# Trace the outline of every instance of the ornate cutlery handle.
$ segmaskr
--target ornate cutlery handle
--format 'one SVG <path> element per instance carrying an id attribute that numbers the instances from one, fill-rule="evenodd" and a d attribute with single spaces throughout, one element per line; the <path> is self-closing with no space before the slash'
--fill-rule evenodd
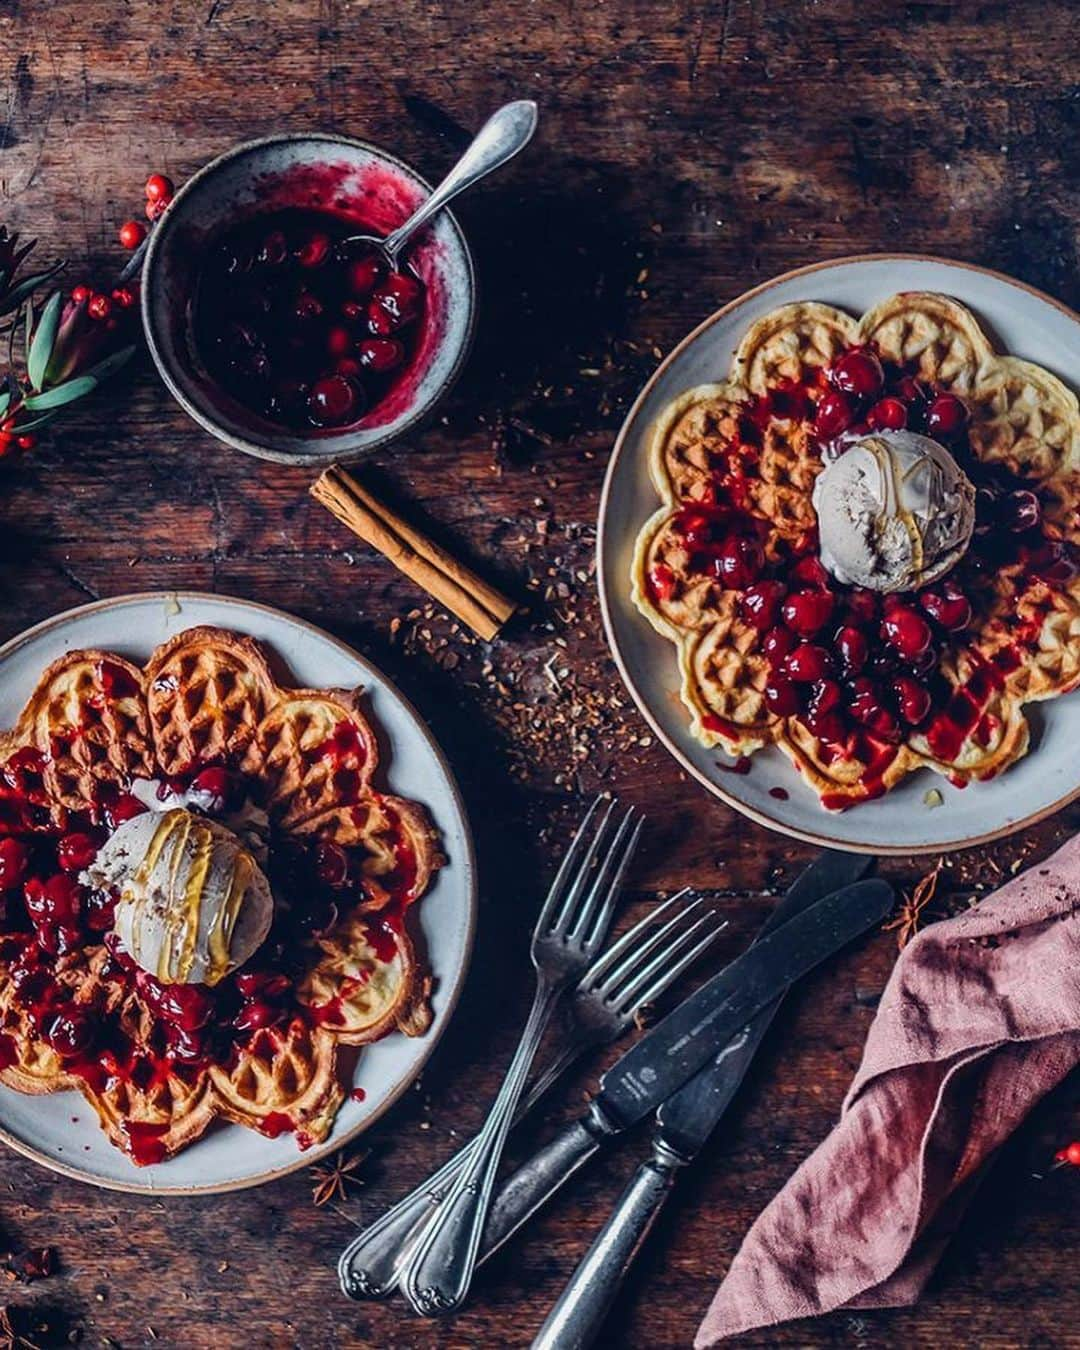
<path id="1" fill-rule="evenodd" d="M 401 1272 L 421 1229 L 430 1219 L 446 1195 L 452 1182 L 470 1155 L 476 1141 L 474 1137 L 434 1173 L 353 1240 L 343 1251 L 338 1263 L 339 1282 L 344 1293 L 357 1300 L 386 1298 L 397 1288 Z M 514 1114 L 515 1125 L 535 1106 L 562 1075 L 594 1042 L 584 1037 L 567 1046 L 551 1060 L 529 1089 Z M 495 1249 L 485 1239 L 498 1212 L 501 1192 L 487 1226 L 481 1261 Z M 527 1218 L 526 1214 L 499 1239 L 499 1245 Z"/>
<path id="2" fill-rule="evenodd" d="M 532 1350 L 584 1350 L 593 1343 L 603 1324 L 623 1278 L 668 1196 L 682 1159 L 657 1145 L 655 1157 L 641 1166 L 620 1198 L 616 1207 L 575 1271 L 532 1344 Z"/>
<path id="3" fill-rule="evenodd" d="M 426 1316 L 435 1316 L 458 1308 L 468 1293 L 491 1197 L 496 1172 L 525 1080 L 561 988 L 542 979 L 518 1047 L 487 1120 L 447 1196 L 418 1241 L 401 1276 L 403 1293 L 415 1311 Z"/>

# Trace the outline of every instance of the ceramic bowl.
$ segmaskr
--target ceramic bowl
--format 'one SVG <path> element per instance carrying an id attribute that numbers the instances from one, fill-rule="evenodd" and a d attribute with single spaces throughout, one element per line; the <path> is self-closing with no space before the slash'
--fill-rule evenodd
<path id="1" fill-rule="evenodd" d="M 398 439 L 428 414 L 451 387 L 468 353 L 475 319 L 475 281 L 471 255 L 459 225 L 451 213 L 444 210 L 418 238 L 408 254 L 409 262 L 427 286 L 427 318 L 409 366 L 384 398 L 353 426 L 303 435 L 260 418 L 231 398 L 204 370 L 192 339 L 192 302 L 198 272 L 209 240 L 252 215 L 287 207 L 324 210 L 356 224 L 358 233 L 386 234 L 402 224 L 432 188 L 404 162 L 369 143 L 329 134 L 280 135 L 240 145 L 206 165 L 181 188 L 151 236 L 143 270 L 142 316 L 150 352 L 165 383 L 185 411 L 216 438 L 246 453 L 280 462 L 311 465 L 357 459 Z"/>

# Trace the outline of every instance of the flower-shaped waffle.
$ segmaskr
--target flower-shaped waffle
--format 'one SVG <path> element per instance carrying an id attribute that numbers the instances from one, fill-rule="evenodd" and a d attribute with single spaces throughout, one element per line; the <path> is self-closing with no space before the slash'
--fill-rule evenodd
<path id="1" fill-rule="evenodd" d="M 199 1137 L 216 1116 L 274 1135 L 293 1130 L 301 1147 L 326 1137 L 344 1096 L 337 1065 L 339 1045 L 362 1046 L 396 1029 L 415 1037 L 428 1028 L 430 982 L 406 930 L 407 912 L 442 861 L 434 830 L 421 806 L 378 792 L 372 783 L 378 757 L 376 738 L 353 692 L 293 689 L 278 682 L 257 642 L 227 631 L 195 627 L 157 648 L 143 669 L 105 651 L 73 651 L 46 669 L 13 729 L 0 739 L 0 1081 L 29 1094 L 75 1087 L 91 1102 L 109 1138 L 139 1164 L 160 1162 Z M 158 796 L 196 791 L 208 814 L 228 819 L 238 808 L 262 821 L 276 903 L 271 934 L 249 962 L 213 986 L 163 983 L 136 965 L 112 931 L 116 894 L 90 888 L 80 879 L 111 831 L 148 807 L 130 790 L 137 780 L 156 780 Z"/>
<path id="2" fill-rule="evenodd" d="M 677 648 L 683 695 L 697 740 L 743 756 L 773 743 L 789 756 L 830 810 L 880 795 L 922 765 L 961 785 L 995 776 L 1026 752 L 1030 740 L 1023 705 L 1069 692 L 1080 682 L 1080 492 L 1080 412 L 1076 396 L 1046 369 L 995 352 L 969 311 L 946 296 L 902 292 L 857 319 L 821 303 L 782 306 L 753 325 L 740 344 L 725 382 L 690 389 L 665 409 L 653 431 L 649 469 L 663 503 L 639 534 L 633 567 L 633 597 L 639 609 Z M 977 488 L 975 534 L 965 556 L 949 575 L 921 591 L 886 595 L 841 585 L 821 566 L 812 490 L 826 451 L 856 434 L 907 427 L 945 444 Z"/>

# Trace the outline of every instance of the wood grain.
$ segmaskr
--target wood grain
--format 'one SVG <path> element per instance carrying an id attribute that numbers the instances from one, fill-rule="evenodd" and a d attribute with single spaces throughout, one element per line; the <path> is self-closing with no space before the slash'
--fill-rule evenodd
<path id="1" fill-rule="evenodd" d="M 595 514 L 604 462 L 624 409 L 660 355 L 717 306 L 781 270 L 817 260 L 900 246 L 1003 268 L 1075 306 L 1080 188 L 1076 8 L 1064 0 L 886 2 L 882 0 L 537 0 L 529 5 L 403 0 L 393 6 L 346 0 L 80 0 L 12 0 L 0 14 L 6 65 L 0 148 L 0 218 L 72 259 L 70 275 L 104 282 L 118 270 L 117 225 L 140 210 L 143 178 L 157 168 L 180 180 L 236 141 L 285 129 L 338 129 L 388 145 L 435 179 L 496 103 L 527 94 L 541 102 L 541 131 L 529 153 L 459 206 L 483 285 L 478 347 L 442 418 L 364 472 L 368 482 L 527 608 L 488 650 L 475 644 L 307 496 L 311 475 L 249 460 L 212 442 L 173 405 L 143 360 L 117 387 L 70 414 L 25 462 L 2 467 L 2 637 L 86 599 L 156 588 L 209 588 L 281 606 L 326 627 L 386 668 L 429 720 L 460 774 L 476 827 L 485 888 L 478 953 L 463 1005 L 422 1084 L 374 1135 L 361 1189 L 342 1205 L 316 1212 L 305 1172 L 259 1191 L 188 1202 L 119 1197 L 56 1178 L 12 1154 L 0 1155 L 0 1227 L 12 1245 L 56 1244 L 62 1273 L 9 1296 L 51 1327 L 37 1341 L 97 1345 L 458 1347 L 527 1345 L 635 1162 L 634 1147 L 599 1165 L 482 1273 L 465 1314 L 428 1326 L 391 1305 L 353 1306 L 338 1295 L 332 1264 L 349 1235 L 435 1166 L 481 1118 L 525 1010 L 524 938 L 544 880 L 586 794 L 607 785 L 649 810 L 650 836 L 633 881 L 634 909 L 683 882 L 717 893 L 731 917 L 723 953 L 737 952 L 810 850 L 756 827 L 705 796 L 647 736 L 604 650 L 592 579 Z M 810 979 L 785 1006 L 734 1109 L 670 1205 L 608 1327 L 605 1344 L 654 1350 L 687 1344 L 748 1224 L 834 1121 L 896 948 L 882 933 Z M 925 1300 L 914 1310 L 838 1315 L 744 1339 L 747 1345 L 901 1344 L 912 1347 L 1077 1344 L 1076 1175 L 1038 1179 L 1053 1147 L 1078 1132 L 1075 1081 L 1044 1103 L 995 1164 Z M 1077 807 L 1019 838 L 952 860 L 945 901 L 959 905 L 1077 828 Z M 886 873 L 909 886 L 923 869 L 899 860 Z M 582 1074 L 541 1129 L 581 1099 Z"/>

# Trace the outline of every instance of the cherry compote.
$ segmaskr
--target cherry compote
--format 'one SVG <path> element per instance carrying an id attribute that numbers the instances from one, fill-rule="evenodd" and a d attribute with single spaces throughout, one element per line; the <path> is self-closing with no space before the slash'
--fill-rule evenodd
<path id="1" fill-rule="evenodd" d="M 352 425 L 383 400 L 410 362 L 425 320 L 425 287 L 410 270 L 389 271 L 381 257 L 364 246 L 345 242 L 348 236 L 367 232 L 362 225 L 317 211 L 289 209 L 258 216 L 231 229 L 210 246 L 198 283 L 194 320 L 194 341 L 207 371 L 229 395 L 259 415 L 301 434 Z"/>

